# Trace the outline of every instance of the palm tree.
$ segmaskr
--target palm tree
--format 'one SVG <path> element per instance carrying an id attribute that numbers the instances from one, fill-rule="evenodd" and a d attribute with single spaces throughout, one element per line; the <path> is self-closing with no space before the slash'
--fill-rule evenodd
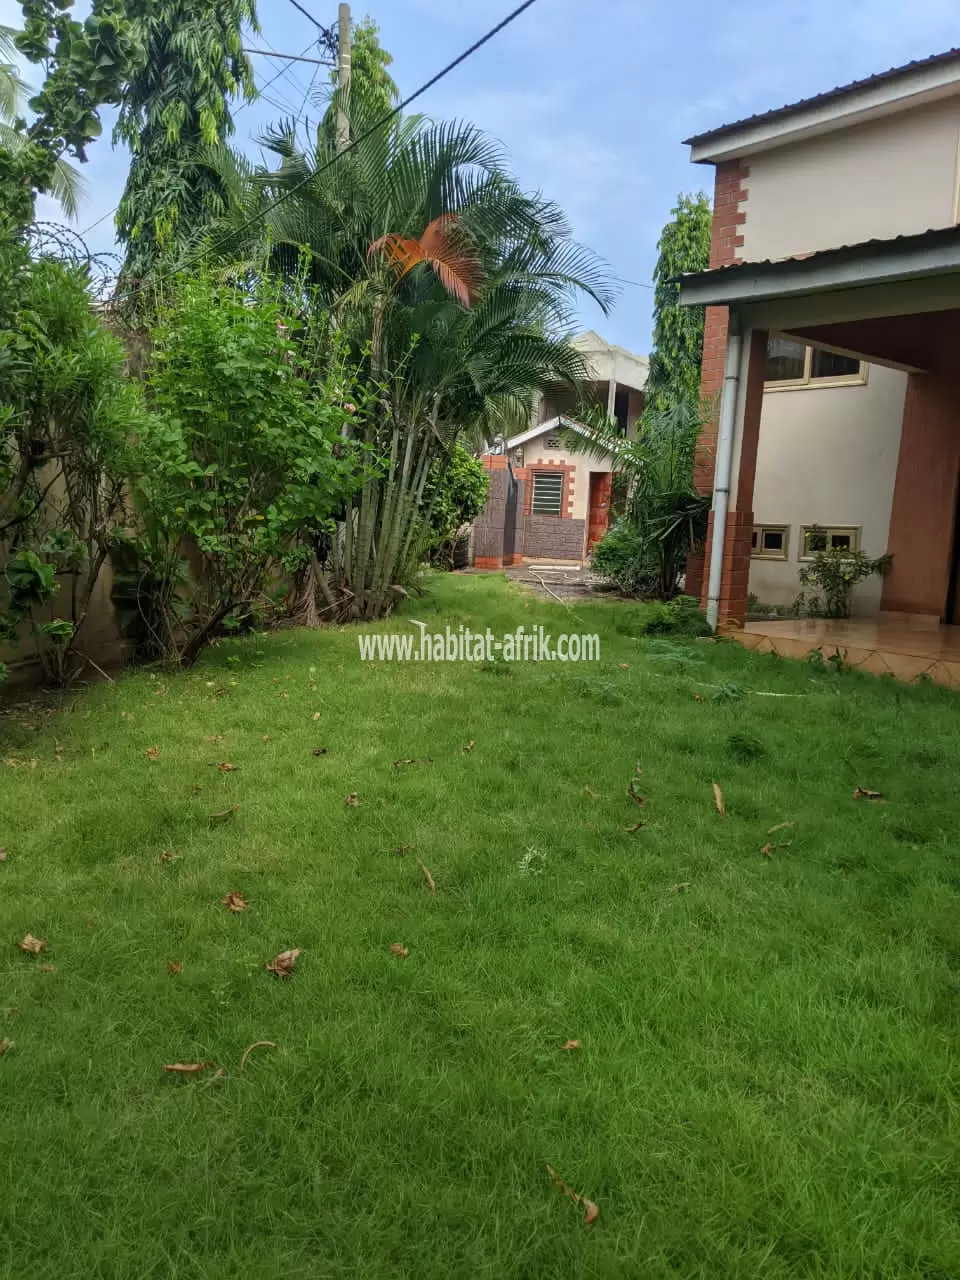
<path id="1" fill-rule="evenodd" d="M 354 506 L 344 514 L 326 574 L 315 574 L 325 607 L 335 614 L 367 618 L 389 611 L 418 560 L 429 515 L 421 503 L 429 474 L 443 467 L 459 437 L 478 443 L 527 423 L 534 393 L 559 380 L 575 385 L 588 376 L 581 357 L 564 335 L 572 329 L 572 300 L 584 292 L 606 311 L 614 300 L 606 268 L 594 255 L 574 242 L 562 212 L 542 197 L 523 193 L 508 173 L 498 144 L 468 124 L 404 117 L 373 129 L 377 116 L 360 92 L 349 105 L 355 146 L 338 156 L 328 130 L 320 127 L 313 150 L 304 155 L 290 126 L 278 128 L 264 142 L 280 164 L 255 170 L 224 150 L 209 156 L 230 196 L 208 240 L 228 268 L 241 273 L 268 267 L 303 281 L 327 310 L 375 392 L 368 411 L 357 416 L 356 438 L 377 462 Z"/>
<path id="2" fill-rule="evenodd" d="M 30 91 L 16 71 L 17 50 L 15 43 L 16 31 L 0 25 L 0 147 L 14 153 L 28 145 L 27 139 L 14 125 L 21 114 Z M 48 193 L 58 201 L 68 217 L 77 217 L 79 199 L 85 185 L 78 171 L 61 157 L 55 161 Z"/>

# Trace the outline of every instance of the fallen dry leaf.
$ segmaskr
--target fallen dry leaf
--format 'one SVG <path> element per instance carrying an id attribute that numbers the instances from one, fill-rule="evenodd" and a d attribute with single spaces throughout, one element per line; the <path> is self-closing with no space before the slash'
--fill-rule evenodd
<path id="1" fill-rule="evenodd" d="M 717 811 L 721 816 L 725 816 L 725 803 L 723 793 L 717 782 L 713 781 L 712 786 L 714 797 L 715 806 Z"/>
<path id="2" fill-rule="evenodd" d="M 475 747 L 475 740 L 471 739 L 465 744 L 460 747 L 461 753 L 465 755 L 473 751 Z"/>
<path id="3" fill-rule="evenodd" d="M 223 734 L 207 735 L 206 741 L 211 744 L 217 744 L 223 741 L 226 736 Z"/>
<path id="4" fill-rule="evenodd" d="M 154 691 L 154 696 L 165 696 L 166 692 L 166 688 L 160 687 Z"/>
<path id="5" fill-rule="evenodd" d="M 328 748 L 325 747 L 321 748 L 317 748 L 313 749 L 312 753 L 314 757 L 321 757 L 328 754 Z"/>
<path id="6" fill-rule="evenodd" d="M 0 848 L 0 863 L 5 862 L 8 856 L 6 848 Z"/>
<path id="7" fill-rule="evenodd" d="M 583 786 L 584 793 L 590 797 L 591 799 L 598 800 L 602 798 L 600 793 L 587 786 Z"/>
<path id="8" fill-rule="evenodd" d="M 630 664 L 624 663 L 619 663 L 618 665 L 620 670 L 630 670 Z"/>
<path id="9" fill-rule="evenodd" d="M 14 1045 L 14 1041 L 7 1039 L 0 1039 L 0 1056 L 2 1056 L 8 1052 Z"/>
<path id="10" fill-rule="evenodd" d="M 599 1215 L 599 1210 L 596 1204 L 582 1196 L 566 1183 L 551 1166 L 546 1165 L 549 1174 L 560 1191 L 567 1196 L 576 1204 L 585 1209 L 584 1225 L 592 1225 Z"/>
<path id="11" fill-rule="evenodd" d="M 561 1051 L 573 1051 L 580 1050 L 582 1046 L 581 1042 L 577 1040 L 569 1040 L 561 1046 Z"/>
<path id="12" fill-rule="evenodd" d="M 263 736 L 262 734 L 262 741 L 265 742 L 269 741 L 269 735 L 264 734 Z"/>
<path id="13" fill-rule="evenodd" d="M 320 713 L 319 711 L 314 713 L 312 717 L 313 721 L 318 721 L 320 718 Z"/>
<path id="14" fill-rule="evenodd" d="M 186 1064 L 179 1063 L 164 1065 L 161 1069 L 166 1072 L 188 1075 L 196 1075 L 213 1066 L 212 1062 L 202 1062 Z"/>
<path id="15" fill-rule="evenodd" d="M 431 893 L 436 894 L 436 884 L 430 872 L 422 862 L 419 865 Z"/>
<path id="16" fill-rule="evenodd" d="M 244 1070 L 245 1064 L 252 1051 L 258 1048 L 264 1047 L 277 1048 L 275 1042 L 264 1041 L 255 1042 L 247 1047 L 241 1059 L 240 1068 L 241 1073 Z"/>
<path id="17" fill-rule="evenodd" d="M 181 856 L 170 850 L 163 850 L 159 856 L 159 862 L 168 863 L 179 859 Z"/>
<path id="18" fill-rule="evenodd" d="M 646 799 L 636 791 L 634 780 L 631 780 L 627 789 L 627 794 L 634 802 L 641 809 L 645 807 Z"/>
<path id="19" fill-rule="evenodd" d="M 297 948 L 282 952 L 276 956 L 272 962 L 266 963 L 266 969 L 274 974 L 279 978 L 289 977 L 292 973 L 301 949 Z"/>
<path id="20" fill-rule="evenodd" d="M 27 933 L 21 941 L 16 944 L 19 949 L 25 953 L 37 955 L 46 949 L 46 941 Z"/>
<path id="21" fill-rule="evenodd" d="M 61 762 L 63 757 L 63 747 L 55 738 L 55 746 L 54 757 L 57 762 Z"/>
<path id="22" fill-rule="evenodd" d="M 409 953 L 408 948 L 401 943 L 396 942 L 391 945 L 391 953 L 403 959 L 407 958 Z"/>
<path id="23" fill-rule="evenodd" d="M 198 794 L 202 789 L 200 784 L 194 783 L 191 789 L 191 794 Z"/>
<path id="24" fill-rule="evenodd" d="M 346 806 L 355 807 L 360 804 L 359 794 L 356 792 L 351 792 L 346 797 L 344 802 Z"/>
<path id="25" fill-rule="evenodd" d="M 160 758 L 160 748 L 157 746 L 151 746 L 146 749 L 144 753 L 147 758 L 154 761 Z"/>
<path id="26" fill-rule="evenodd" d="M 854 799 L 863 799 L 873 801 L 880 801 L 884 799 L 882 792 L 866 789 L 858 786 L 854 792 Z"/>
<path id="27" fill-rule="evenodd" d="M 235 804 L 224 810 L 209 815 L 208 820 L 212 823 L 222 823 L 231 819 L 239 809 L 239 805 Z"/>
<path id="28" fill-rule="evenodd" d="M 392 851 L 394 856 L 404 856 L 406 853 L 414 850 L 416 846 L 410 845 L 396 845 Z"/>
<path id="29" fill-rule="evenodd" d="M 38 972 L 45 973 L 52 973 L 56 972 L 56 966 L 52 964 L 46 964 L 38 966 Z"/>
<path id="30" fill-rule="evenodd" d="M 693 693 L 693 700 L 698 703 L 702 703 L 704 698 L 698 693 Z"/>
<path id="31" fill-rule="evenodd" d="M 767 834 L 771 835 L 780 830 L 790 827 L 794 825 L 792 821 L 783 821 L 773 826 L 767 830 Z"/>
<path id="32" fill-rule="evenodd" d="M 167 962 L 168 973 L 173 976 L 179 975 L 183 969 L 183 963 L 180 961 L 173 960 Z"/>
<path id="33" fill-rule="evenodd" d="M 689 887 L 691 882 L 679 882 L 668 887 L 670 892 L 682 892 Z"/>
<path id="34" fill-rule="evenodd" d="M 430 757 L 425 757 L 421 759 L 409 758 L 398 759 L 393 762 L 393 767 L 397 768 L 405 766 L 411 766 L 419 764 L 424 764 L 431 765 L 434 760 Z"/>
<path id="35" fill-rule="evenodd" d="M 645 825 L 644 821 L 640 820 L 635 824 L 624 829 L 627 833 L 632 834 L 642 829 Z"/>
<path id="36" fill-rule="evenodd" d="M 636 761 L 636 773 L 639 775 L 643 775 L 644 771 L 640 761 Z"/>
<path id="37" fill-rule="evenodd" d="M 221 901 L 231 912 L 238 913 L 244 911 L 248 905 L 247 901 L 241 893 L 237 892 L 229 892 Z"/>
<path id="38" fill-rule="evenodd" d="M 761 855 L 767 858 L 772 858 L 774 850 L 790 847 L 792 841 L 784 842 L 768 842 L 760 850 Z"/>
<path id="39" fill-rule="evenodd" d="M 220 772 L 227 773 L 237 771 L 240 767 L 226 761 L 221 761 L 216 763 L 216 766 Z"/>

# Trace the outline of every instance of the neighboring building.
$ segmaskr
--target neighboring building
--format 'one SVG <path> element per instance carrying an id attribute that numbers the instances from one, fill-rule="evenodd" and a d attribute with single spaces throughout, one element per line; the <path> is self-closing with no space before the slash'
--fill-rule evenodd
<path id="1" fill-rule="evenodd" d="M 479 568 L 499 568 L 526 560 L 581 563 L 607 529 L 612 483 L 612 457 L 608 453 L 599 457 L 573 443 L 585 433 L 573 415 L 579 402 L 602 407 L 618 422 L 625 436 L 633 436 L 642 409 L 648 366 L 647 359 L 604 341 L 591 330 L 572 340 L 587 362 L 591 380 L 580 388 L 580 397 L 566 385 L 549 388 L 534 407 L 528 430 L 499 444 L 482 459 L 490 475 L 490 493 L 485 509 L 473 527 L 473 562 Z"/>
<path id="2" fill-rule="evenodd" d="M 855 612 L 889 611 L 960 623 L 960 531 L 957 526 L 960 442 L 960 50 L 954 50 L 688 139 L 692 162 L 716 166 L 711 269 L 683 279 L 681 301 L 707 306 L 701 389 L 720 406 L 704 438 L 709 459 L 697 481 L 715 496 L 701 594 L 712 622 L 743 623 L 749 593 L 781 605 L 794 599 L 801 558 L 822 545 L 860 547 L 872 557 L 892 553 L 891 572 L 856 588 Z M 698 568 L 692 563 L 688 583 L 696 591 Z"/>

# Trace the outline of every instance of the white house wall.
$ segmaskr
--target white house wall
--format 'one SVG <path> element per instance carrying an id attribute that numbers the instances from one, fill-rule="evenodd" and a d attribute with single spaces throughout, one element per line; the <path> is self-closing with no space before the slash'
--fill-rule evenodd
<path id="1" fill-rule="evenodd" d="M 878 238 L 888 238 L 954 225 L 957 220 L 958 154 L 960 147 L 960 99 L 955 98 L 749 157 L 742 245 L 738 252 L 747 261 L 778 259 Z"/>
<path id="2" fill-rule="evenodd" d="M 862 549 L 873 558 L 886 552 L 900 440 L 907 375 L 888 368 L 870 365 L 866 385 L 767 391 L 763 399 L 754 498 L 755 523 L 789 526 L 788 560 L 751 559 L 749 590 L 764 603 L 790 604 L 798 592 L 800 526 L 813 524 L 860 526 Z M 855 612 L 868 613 L 880 608 L 881 579 L 870 579 L 856 588 Z"/>
<path id="3" fill-rule="evenodd" d="M 535 469 L 539 463 L 561 463 L 576 466 L 571 519 L 587 521 L 589 512 L 590 472 L 608 472 L 612 470 L 612 458 L 608 454 L 598 457 L 572 449 L 565 445 L 559 448 L 548 448 L 546 442 L 551 435 L 556 435 L 556 431 L 539 436 L 523 445 L 523 466 Z"/>

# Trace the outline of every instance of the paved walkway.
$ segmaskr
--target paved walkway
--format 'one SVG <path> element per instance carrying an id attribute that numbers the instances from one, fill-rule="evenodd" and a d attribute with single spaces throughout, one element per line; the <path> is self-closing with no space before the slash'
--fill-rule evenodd
<path id="1" fill-rule="evenodd" d="M 520 564 L 504 570 L 510 579 L 546 598 L 574 599 L 593 596 L 604 589 L 601 578 L 587 567 L 541 564 Z"/>

